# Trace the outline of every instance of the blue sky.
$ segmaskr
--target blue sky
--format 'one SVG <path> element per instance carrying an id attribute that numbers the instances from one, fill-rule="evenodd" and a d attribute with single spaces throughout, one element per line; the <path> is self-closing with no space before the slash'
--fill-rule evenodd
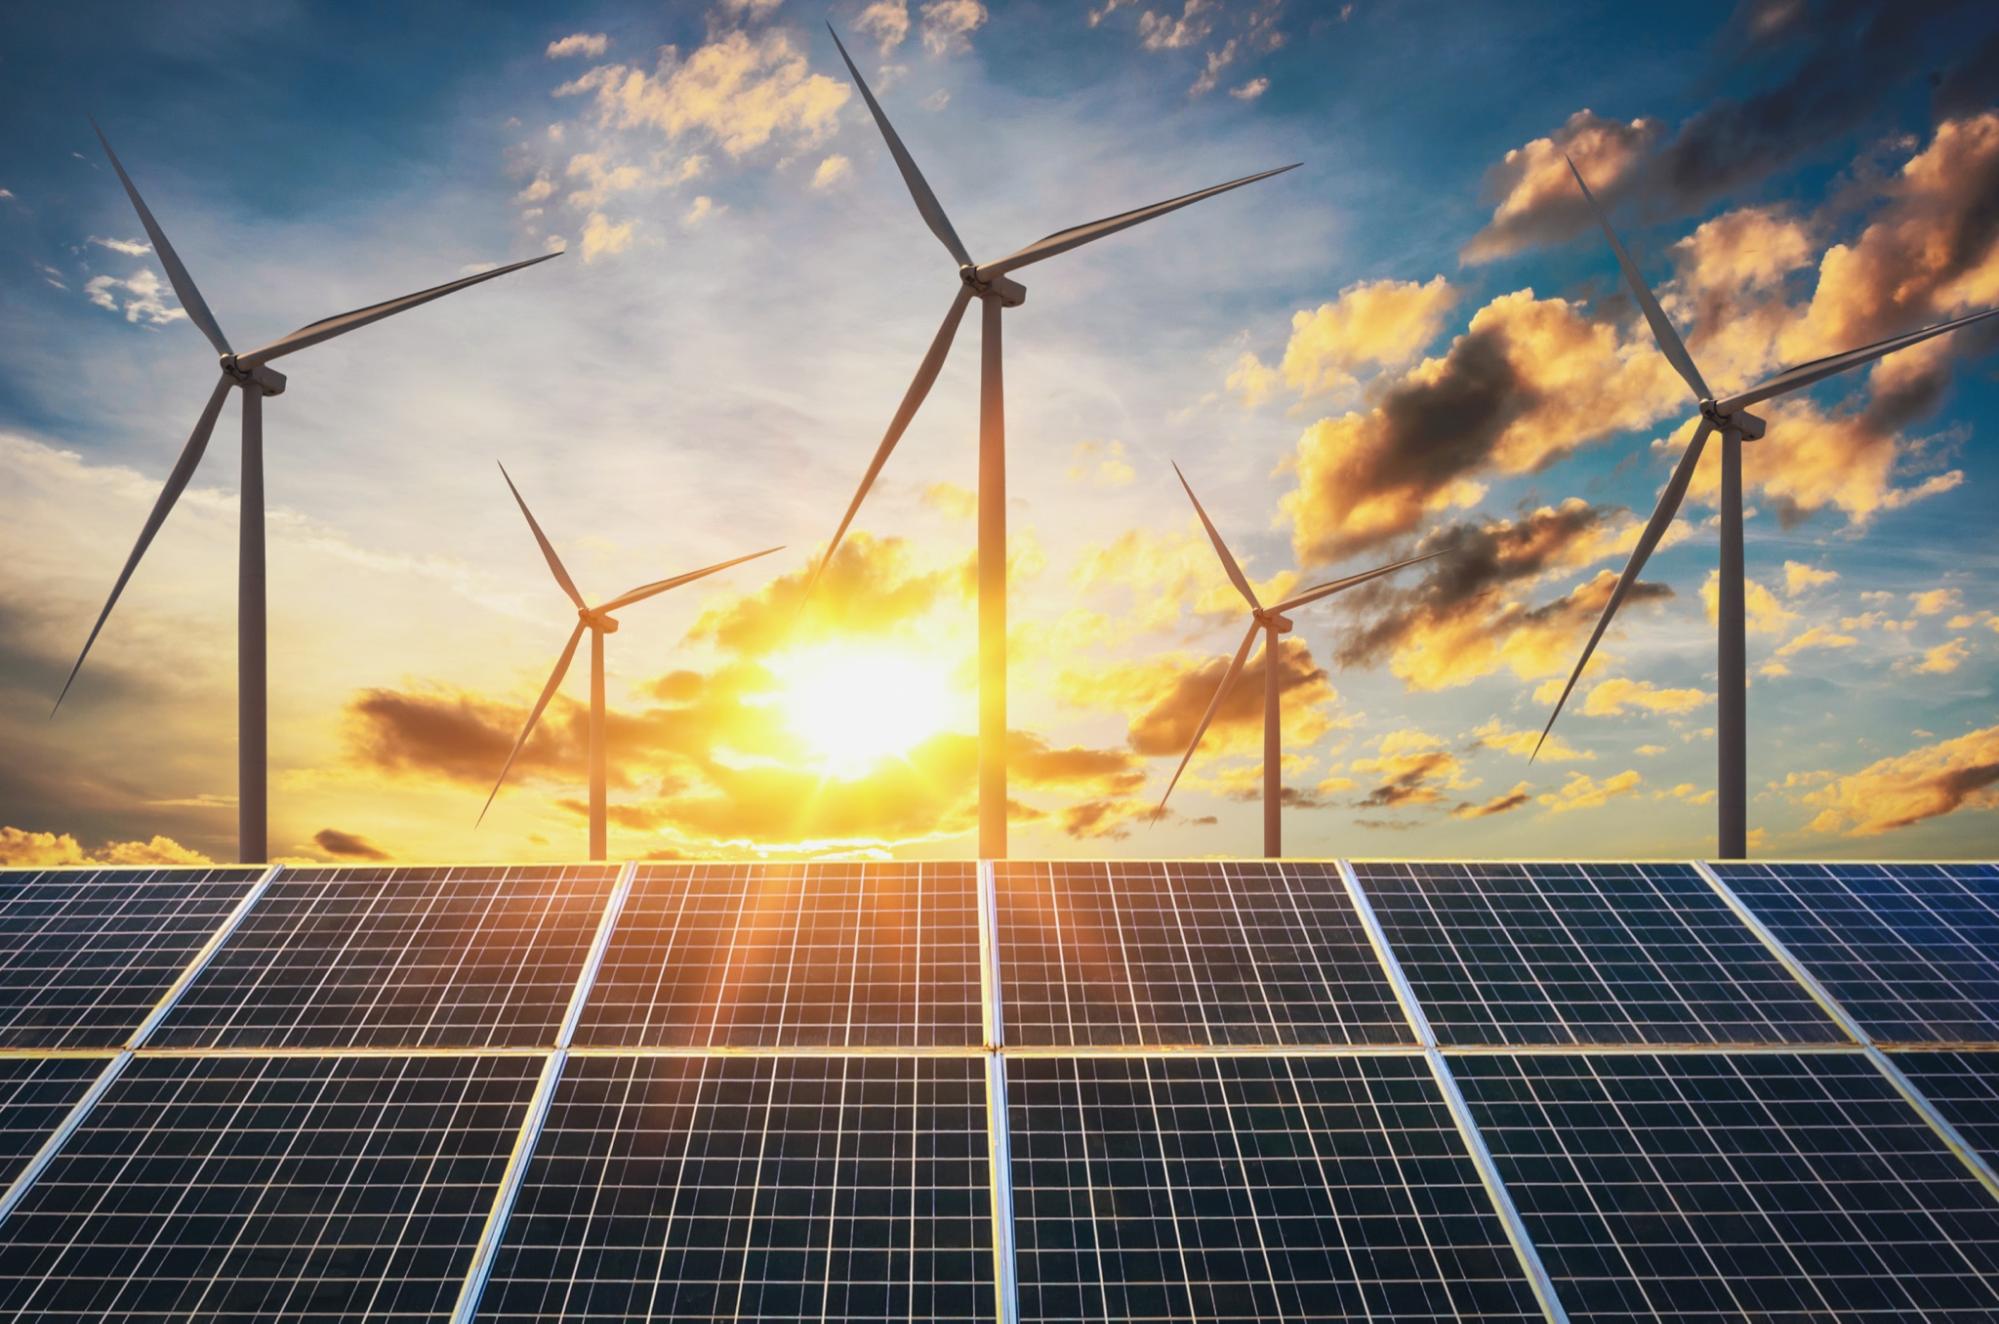
<path id="1" fill-rule="evenodd" d="M 1297 568 L 1317 580 L 1457 539 L 1555 538 L 1507 577 L 1463 589 L 1412 576 L 1403 592 L 1310 608 L 1286 706 L 1294 854 L 1689 855 L 1711 842 L 1713 635 L 1700 601 L 1715 549 L 1701 493 L 1646 577 L 1672 591 L 1621 616 L 1594 713 L 1573 703 L 1558 730 L 1574 757 L 1530 764 L 1515 748 L 1586 635 L 1588 583 L 1617 569 L 1669 466 L 1680 421 L 1605 247 L 1536 171 L 1568 149 L 1589 172 L 1716 383 L 1999 300 L 1994 25 L 1975 5 L 1480 6 L 1218 0 L 1076 4 L 716 1 L 637 7 L 65 7 L 0 17 L 0 438 L 6 471 L 0 729 L 17 759 L 0 783 L 0 821 L 16 859 L 155 842 L 219 855 L 233 837 L 233 413 L 55 723 L 46 706 L 208 387 L 208 350 L 164 289 L 85 116 L 98 117 L 239 348 L 332 312 L 562 245 L 568 256 L 297 356 L 268 417 L 273 584 L 274 850 L 337 857 L 352 837 L 400 858 L 560 857 L 581 847 L 576 717 L 567 699 L 483 829 L 471 819 L 569 624 L 492 464 L 504 460 L 588 591 L 600 594 L 777 541 L 788 553 L 633 611 L 611 646 L 613 708 L 627 719 L 613 852 L 965 854 L 970 604 L 961 591 L 977 380 L 969 332 L 863 514 L 851 603 L 819 641 L 944 676 L 934 727 L 872 769 L 828 771 L 753 620 L 824 541 L 952 292 L 950 267 L 915 215 L 822 26 L 837 23 L 975 255 L 991 257 L 1063 225 L 1293 159 L 1305 168 L 1036 267 L 1007 327 L 1017 722 L 1040 753 L 1021 784 L 1015 853 L 1226 854 L 1256 845 L 1254 723 L 1225 716 L 1162 823 L 1140 821 L 1173 769 L 1198 684 L 1240 631 L 1167 463 L 1178 459 L 1259 581 Z M 1773 855 L 1989 855 L 1995 735 L 1990 432 L 1999 419 L 1988 341 L 1824 389 L 1773 429 L 1768 483 L 1752 468 L 1749 574 L 1769 599 L 1751 643 L 1751 820 Z M 1396 411 L 1450 390 L 1494 344 L 1509 366 L 1492 437 L 1395 430 Z M 1586 411 L 1561 405 L 1567 370 L 1616 377 Z"/>

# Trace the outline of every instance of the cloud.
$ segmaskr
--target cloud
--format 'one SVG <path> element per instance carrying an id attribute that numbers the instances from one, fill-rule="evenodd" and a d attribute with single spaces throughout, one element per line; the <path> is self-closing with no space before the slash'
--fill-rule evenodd
<path id="1" fill-rule="evenodd" d="M 1551 813 L 1562 813 L 1576 810 L 1600 807 L 1612 799 L 1632 793 L 1643 780 L 1637 770 L 1627 770 L 1599 781 L 1582 772 L 1573 772 L 1558 791 L 1537 796 L 1538 802 Z"/>
<path id="2" fill-rule="evenodd" d="M 141 239 L 123 239 L 91 235 L 86 242 L 125 256 L 144 256 L 152 253 L 153 249 L 150 243 Z"/>
<path id="3" fill-rule="evenodd" d="M 1434 736 L 1416 729 L 1397 729 L 1379 738 L 1376 756 L 1353 759 L 1349 765 L 1352 771 L 1377 778 L 1378 785 L 1353 804 L 1362 809 L 1392 809 L 1444 803 L 1446 790 L 1462 790 L 1477 785 L 1477 779 L 1466 779 L 1462 762 Z"/>
<path id="4" fill-rule="evenodd" d="M 329 855 L 342 859 L 376 861 L 386 861 L 392 857 L 361 836 L 331 828 L 325 828 L 314 834 L 313 841 L 318 847 Z"/>
<path id="5" fill-rule="evenodd" d="M 1134 631 L 1173 628 L 1188 611 L 1207 623 L 1233 622 L 1240 631 L 1245 604 L 1232 586 L 1195 517 L 1189 514 L 1183 527 L 1161 535 L 1142 528 L 1129 528 L 1107 543 L 1084 548 L 1077 557 L 1070 581 L 1080 594 L 1116 593 L 1128 601 L 1124 622 Z M 1288 569 L 1266 578 L 1257 574 L 1253 558 L 1243 568 L 1262 601 L 1280 601 L 1299 585 L 1298 577 Z"/>
<path id="6" fill-rule="evenodd" d="M 557 95 L 591 95 L 600 122 L 606 126 L 655 128 L 674 141 L 690 135 L 712 141 L 731 157 L 742 157 L 780 138 L 793 149 L 815 147 L 836 129 L 838 113 L 852 92 L 847 84 L 810 71 L 808 62 L 782 30 L 769 30 L 753 35 L 740 30 L 724 32 L 683 58 L 676 47 L 665 47 L 653 72 L 623 65 L 601 65 L 557 89 Z"/>
<path id="7" fill-rule="evenodd" d="M 1404 576 L 1421 575 L 1411 587 L 1407 578 L 1385 580 L 1348 594 L 1348 605 L 1363 620 L 1344 634 L 1336 659 L 1342 667 L 1374 665 L 1386 657 L 1391 672 L 1414 690 L 1434 690 L 1462 685 L 1505 668 L 1524 680 L 1567 673 L 1589 629 L 1599 615 L 1618 576 L 1607 569 L 1543 605 L 1531 606 L 1519 595 L 1543 579 L 1621 552 L 1636 537 L 1636 523 L 1573 497 L 1558 507 L 1541 507 L 1520 517 L 1453 526 L 1425 540 L 1421 548 L 1444 554 Z M 1640 580 L 1627 595 L 1627 608 L 1672 596 L 1668 587 Z"/>
<path id="8" fill-rule="evenodd" d="M 827 156 L 820 162 L 813 175 L 811 185 L 815 189 L 825 189 L 851 177 L 851 162 L 847 156 L 835 153 Z"/>
<path id="9" fill-rule="evenodd" d="M 1809 825 L 1811 831 L 1855 837 L 1872 836 L 1964 809 L 1991 809 L 1999 800 L 1999 726 L 1992 726 L 1949 740 L 1876 761 L 1859 772 L 1834 778 L 1830 783 L 1803 796 L 1804 803 L 1820 811 Z"/>
<path id="10" fill-rule="evenodd" d="M 921 7 L 923 40 L 926 51 L 933 56 L 962 54 L 970 49 L 970 36 L 988 20 L 987 6 L 979 0 L 928 0 Z"/>
<path id="11" fill-rule="evenodd" d="M 1478 311 L 1443 356 L 1425 359 L 1386 390 L 1368 410 L 1320 420 L 1300 436 L 1292 462 L 1297 482 L 1280 504 L 1292 523 L 1295 552 L 1307 564 L 1327 563 L 1407 534 L 1443 510 L 1474 504 L 1484 492 L 1474 479 L 1488 471 L 1517 475 L 1540 470 L 1585 444 L 1647 423 L 1685 391 L 1649 342 L 1621 341 L 1615 329 L 1584 316 L 1581 308 L 1563 299 L 1537 299 L 1529 289 L 1496 298 Z"/>
<path id="12" fill-rule="evenodd" d="M 1794 598 L 1809 589 L 1826 586 L 1840 579 L 1838 572 L 1810 566 L 1796 561 L 1786 560 L 1784 566 L 1786 596 Z"/>
<path id="13" fill-rule="evenodd" d="M 1238 358 L 1225 379 L 1225 388 L 1240 398 L 1245 408 L 1255 408 L 1268 401 L 1275 393 L 1279 379 L 1278 371 L 1267 366 L 1252 352 L 1244 351 Z"/>
<path id="14" fill-rule="evenodd" d="M 876 40 L 879 54 L 885 58 L 907 38 L 911 25 L 906 0 L 872 0 L 854 20 L 855 28 Z"/>
<path id="15" fill-rule="evenodd" d="M 1440 274 L 1426 283 L 1386 279 L 1349 285 L 1332 301 L 1293 315 L 1291 332 L 1280 368 L 1286 385 L 1305 398 L 1356 387 L 1355 373 L 1367 367 L 1392 368 L 1406 364 L 1435 339 L 1458 295 Z"/>
<path id="16" fill-rule="evenodd" d="M 1462 819 L 1475 819 L 1493 816 L 1532 804 L 1531 784 L 1522 780 L 1509 791 L 1481 803 L 1468 801 L 1462 802 L 1451 810 L 1452 817 Z"/>
<path id="17" fill-rule="evenodd" d="M 1158 12 L 1147 10 L 1139 14 L 1138 29 L 1141 45 L 1147 51 L 1175 50 L 1197 45 L 1212 32 L 1216 9 L 1214 0 L 1185 0 L 1181 12 L 1176 18 L 1170 11 Z"/>
<path id="18" fill-rule="evenodd" d="M 1781 658 L 1787 658 L 1811 649 L 1838 649 L 1851 648 L 1859 642 L 1856 636 L 1842 633 L 1831 627 L 1822 624 L 1810 627 L 1778 648 L 1775 656 Z"/>
<path id="19" fill-rule="evenodd" d="M 1920 661 L 1913 669 L 1920 673 L 1931 674 L 1946 674 L 1956 671 L 1969 656 L 1969 645 L 1961 638 L 1953 638 L 1925 651 Z"/>
<path id="20" fill-rule="evenodd" d="M 601 256 L 614 255 L 630 247 L 637 224 L 636 219 L 612 223 L 603 212 L 594 212 L 587 218 L 582 237 L 582 252 L 585 262 L 591 262 Z"/>
<path id="21" fill-rule="evenodd" d="M 578 32 L 549 43 L 545 51 L 546 58 L 555 59 L 576 56 L 600 57 L 606 53 L 609 43 L 608 35 L 601 33 L 586 33 Z"/>
<path id="22" fill-rule="evenodd" d="M 1918 616 L 1929 616 L 1940 615 L 1947 611 L 1954 611 L 1962 605 L 1961 591 L 1951 586 L 1933 589 L 1911 593 L 1909 599 L 1914 614 Z"/>
<path id="23" fill-rule="evenodd" d="M 1932 15 L 1928 5 L 1877 5 L 1865 0 L 1797 0 L 1779 5 L 1745 6 L 1738 27 L 1777 14 L 1757 32 L 1726 31 L 1718 40 L 1755 53 L 1766 67 L 1786 68 L 1787 75 L 1750 95 L 1713 97 L 1669 134 L 1657 120 L 1611 121 L 1581 109 L 1550 134 L 1508 152 L 1488 176 L 1487 189 L 1498 201 L 1491 219 L 1461 254 L 1467 262 L 1485 261 L 1577 236 L 1593 225 L 1561 157 L 1567 150 L 1606 205 L 1627 199 L 1652 218 L 1685 214 L 1761 179 L 1861 123 L 1919 67 L 1923 49 L 1917 38 Z"/>
<path id="24" fill-rule="evenodd" d="M 95 276 L 86 282 L 84 292 L 89 301 L 100 308 L 121 313 L 129 324 L 164 325 L 185 318 L 187 313 L 171 301 L 171 293 L 155 272 L 148 267 L 123 280 L 107 274 Z"/>
<path id="25" fill-rule="evenodd" d="M 1104 487 L 1126 486 L 1135 480 L 1136 474 L 1129 461 L 1124 442 L 1114 439 L 1107 442 L 1088 440 L 1077 443 L 1072 450 L 1067 476 L 1071 482 Z"/>
<path id="26" fill-rule="evenodd" d="M 1632 709 L 1671 714 L 1690 712 L 1711 702 L 1713 696 L 1701 690 L 1689 688 L 1657 688 L 1648 682 L 1616 677 L 1599 682 L 1591 688 L 1582 708 L 1585 716 L 1612 716 Z"/>
<path id="27" fill-rule="evenodd" d="M 1550 732 L 1544 743 L 1540 731 L 1527 729 L 1511 730 L 1505 728 L 1496 716 L 1480 725 L 1472 733 L 1478 747 L 1497 749 L 1522 758 L 1534 758 L 1538 747 L 1538 760 L 1550 762 L 1592 760 L 1597 756 L 1591 751 L 1580 751 L 1568 745 L 1560 736 Z"/>
<path id="28" fill-rule="evenodd" d="M 1180 757 L 1184 752 L 1200 719 L 1214 697 L 1230 659 L 1218 657 L 1190 670 L 1169 660 L 1106 670 L 1099 695 L 1123 687 L 1134 692 L 1141 714 L 1130 723 L 1128 741 L 1140 755 Z M 1324 709 L 1338 698 L 1325 673 L 1302 640 L 1286 637 L 1280 640 L 1278 671 L 1281 718 L 1287 745 L 1312 745 L 1333 726 Z M 1262 732 L 1267 654 L 1260 649 L 1243 669 L 1217 709 L 1202 746 L 1208 755 L 1257 747 Z"/>
<path id="29" fill-rule="evenodd" d="M 0 826 L 0 868 L 41 868 L 93 864 L 117 866 L 200 864 L 212 863 L 208 857 L 164 836 L 156 835 L 146 841 L 112 841 L 95 850 L 84 849 L 73 835 L 24 830 L 10 826 Z"/>
<path id="30" fill-rule="evenodd" d="M 1250 102 L 1259 98 L 1269 89 L 1270 81 L 1268 77 L 1258 76 L 1230 89 L 1229 95 L 1239 101 Z"/>
<path id="31" fill-rule="evenodd" d="M 516 201 L 526 204 L 534 204 L 542 202 L 551 197 L 556 190 L 556 186 L 552 180 L 545 175 L 537 175 L 528 185 L 524 186 L 516 196 Z"/>

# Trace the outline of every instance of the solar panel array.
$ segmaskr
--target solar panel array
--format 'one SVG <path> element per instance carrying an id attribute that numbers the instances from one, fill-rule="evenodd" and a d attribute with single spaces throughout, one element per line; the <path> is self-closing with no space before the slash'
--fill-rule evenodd
<path id="1" fill-rule="evenodd" d="M 0 1318 L 1023 1320 L 1991 1318 L 1999 1314 L 1999 875 L 1990 865 L 1453 864 L 1212 861 L 0 871 Z"/>

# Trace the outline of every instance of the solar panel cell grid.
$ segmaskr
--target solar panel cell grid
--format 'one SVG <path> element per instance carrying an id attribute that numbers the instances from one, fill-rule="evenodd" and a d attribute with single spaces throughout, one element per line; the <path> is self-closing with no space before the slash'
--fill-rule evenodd
<path id="1" fill-rule="evenodd" d="M 1733 864 L 1712 865 L 1720 878 L 1873 1038 L 1881 1042 L 1936 1043 L 1999 1043 L 1999 865 Z"/>
<path id="2" fill-rule="evenodd" d="M 1701 1321 L 1752 1318 L 1990 1319 L 1999 1314 L 1999 1206 L 1867 1058 L 1859 1054 L 1706 1053 L 1453 1056 L 1452 1071 L 1572 1319 Z"/>
<path id="3" fill-rule="evenodd" d="M 151 1036 L 153 1046 L 269 1048 L 533 1047 L 551 1045 L 572 997 L 617 875 L 615 865 L 288 869 L 280 874 Z"/>
<path id="4" fill-rule="evenodd" d="M 26 1319 L 215 1319 L 331 1321 L 443 1319 L 452 1308 L 542 1064 L 540 1059 L 455 1056 L 422 1058 L 139 1058 L 130 1064 L 34 1184 L 0 1235 L 0 1315 Z"/>
<path id="5" fill-rule="evenodd" d="M 995 1317 L 984 1063 L 978 1058 L 572 1057 L 567 1063 L 482 1299 L 479 1318 L 498 1321 L 613 1320 L 986 1320 Z"/>
<path id="6" fill-rule="evenodd" d="M 262 868 L 170 869 L 0 871 L 0 1047 L 45 1049 L 106 1048 L 123 1045 L 264 872 Z"/>
<path id="7" fill-rule="evenodd" d="M 1304 1045 L 1410 1044 L 1415 1038 L 1335 866 L 1329 863 L 1239 862 L 1001 862 L 994 864 L 1005 1042 L 1011 1046 Z"/>
<path id="8" fill-rule="evenodd" d="M 1476 864 L 1356 862 L 1355 873 L 1441 1045 L 1833 1043 L 1845 1035 L 1691 865 L 1674 864 Z"/>
<path id="9" fill-rule="evenodd" d="M 905 1047 L 978 1046 L 983 1040 L 976 866 L 969 863 L 639 866 L 579 1024 L 576 1044 L 597 1047 Z"/>
<path id="10" fill-rule="evenodd" d="M 74 1106 L 109 1065 L 109 1059 L 61 1058 L 0 1058 L 0 1191 L 12 1183 Z"/>
<path id="11" fill-rule="evenodd" d="M 1542 1314 L 1426 1064 L 1419 1057 L 1014 1059 L 1007 1066 L 1021 1319 L 1028 1320 L 1538 1320 Z"/>
<path id="12" fill-rule="evenodd" d="M 1894 1053 L 1891 1060 L 1988 1165 L 1999 1167 L 1999 1052 L 1912 1051 Z"/>

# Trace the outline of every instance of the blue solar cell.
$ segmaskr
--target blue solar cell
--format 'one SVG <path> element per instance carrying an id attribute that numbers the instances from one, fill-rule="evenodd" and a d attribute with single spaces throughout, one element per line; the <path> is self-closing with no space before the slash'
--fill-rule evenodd
<path id="1" fill-rule="evenodd" d="M 0 1190 L 11 1184 L 109 1064 L 106 1058 L 0 1058 Z"/>
<path id="2" fill-rule="evenodd" d="M 1999 1170 L 1999 1051 L 1922 1051 L 1895 1052 L 1890 1058 L 1918 1090 L 1988 1164 Z"/>
<path id="3" fill-rule="evenodd" d="M 1999 864 L 1888 865 L 1723 863 L 1713 866 L 1717 874 L 1863 1028 L 1878 1042 L 1935 1043 L 1999 1043 Z"/>

